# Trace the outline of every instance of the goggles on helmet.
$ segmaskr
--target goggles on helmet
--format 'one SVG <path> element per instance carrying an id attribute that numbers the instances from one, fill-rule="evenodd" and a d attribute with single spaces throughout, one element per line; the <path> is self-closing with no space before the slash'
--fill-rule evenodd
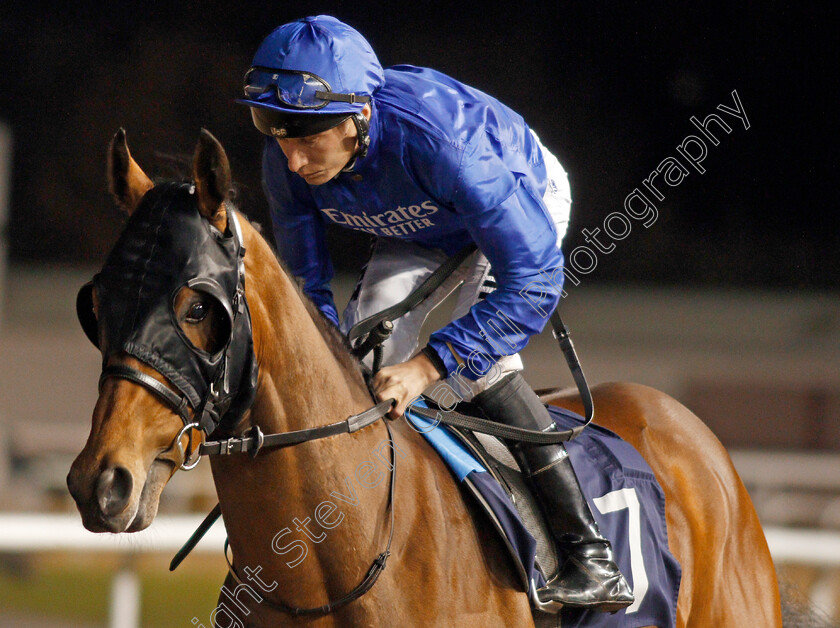
<path id="1" fill-rule="evenodd" d="M 256 100 L 265 94 L 274 93 L 282 106 L 298 110 L 319 109 L 332 102 L 359 103 L 368 103 L 371 97 L 352 93 L 347 94 L 333 92 L 327 81 L 311 73 L 294 70 L 277 69 L 260 66 L 253 66 L 246 73 L 244 79 L 244 91 L 247 99 Z"/>

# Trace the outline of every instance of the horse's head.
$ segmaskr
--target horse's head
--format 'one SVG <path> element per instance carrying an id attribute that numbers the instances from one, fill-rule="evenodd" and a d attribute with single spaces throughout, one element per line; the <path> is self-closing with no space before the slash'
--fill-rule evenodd
<path id="1" fill-rule="evenodd" d="M 209 133 L 202 130 L 193 161 L 194 183 L 152 183 L 130 155 L 122 129 L 113 138 L 109 151 L 109 184 L 116 201 L 130 216 L 124 231 L 100 273 L 80 291 L 76 307 L 85 332 L 103 354 L 103 371 L 89 439 L 72 466 L 66 482 L 87 528 L 93 531 L 137 531 L 149 526 L 157 511 L 160 494 L 167 481 L 197 447 L 200 431 L 209 434 L 218 427 L 229 428 L 241 419 L 253 400 L 256 381 L 250 319 L 244 291 L 244 248 L 239 221 L 227 202 L 231 178 L 228 160 L 219 142 Z"/>

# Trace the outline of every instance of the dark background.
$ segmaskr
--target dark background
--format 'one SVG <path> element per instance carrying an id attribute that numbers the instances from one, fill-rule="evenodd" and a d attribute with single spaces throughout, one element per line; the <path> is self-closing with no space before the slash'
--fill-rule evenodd
<path id="1" fill-rule="evenodd" d="M 574 217 L 564 247 L 567 253 L 583 242 L 580 229 L 599 227 L 609 213 L 622 210 L 623 199 L 688 135 L 697 133 L 688 118 L 705 118 L 719 104 L 733 105 L 731 91 L 737 90 L 752 128 L 724 114 L 734 131 L 709 150 L 702 175 L 693 170 L 679 187 L 664 189 L 657 222 L 645 229 L 639 222 L 610 256 L 602 255 L 587 281 L 624 281 L 690 286 L 840 289 L 840 220 L 837 213 L 836 104 L 837 15 L 828 5 L 807 5 L 652 2 L 579 3 L 557 2 L 511 3 L 240 2 L 228 1 L 112 4 L 5 2 L 0 11 L 0 117 L 13 128 L 15 142 L 12 205 L 9 228 L 10 254 L 14 262 L 101 263 L 123 224 L 105 189 L 106 144 L 119 126 L 127 128 L 131 151 L 147 172 L 170 176 L 177 158 L 191 154 L 200 126 L 209 129 L 226 145 L 240 189 L 239 206 L 254 219 L 268 221 L 259 181 L 261 139 L 244 107 L 235 104 L 244 71 L 261 39 L 279 24 L 308 14 L 332 13 L 367 36 L 384 66 L 405 63 L 434 67 L 495 96 L 522 114 L 571 174 Z M 364 235 L 332 231 L 336 266 L 350 270 L 358 266 L 367 248 Z"/>

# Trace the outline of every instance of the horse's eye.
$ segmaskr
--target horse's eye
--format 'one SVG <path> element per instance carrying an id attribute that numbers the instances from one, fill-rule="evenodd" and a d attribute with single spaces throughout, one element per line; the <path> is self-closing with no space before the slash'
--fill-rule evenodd
<path id="1" fill-rule="evenodd" d="M 209 312 L 209 307 L 204 301 L 197 301 L 191 305 L 185 317 L 185 321 L 194 324 L 196 324 L 204 320 Z"/>

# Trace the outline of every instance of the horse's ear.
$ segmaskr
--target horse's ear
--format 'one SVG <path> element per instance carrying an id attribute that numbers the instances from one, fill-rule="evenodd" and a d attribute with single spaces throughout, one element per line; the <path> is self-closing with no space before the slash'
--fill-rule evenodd
<path id="1" fill-rule="evenodd" d="M 146 192 L 153 187 L 153 183 L 132 158 L 127 145 L 125 129 L 120 128 L 110 142 L 108 154 L 108 171 L 109 189 L 119 207 L 131 215 Z"/>
<path id="2" fill-rule="evenodd" d="M 199 209 L 200 213 L 212 223 L 219 231 L 224 232 L 227 226 L 227 217 L 224 202 L 230 192 L 231 182 L 231 175 L 229 163 L 226 153 L 217 139 L 207 129 L 202 129 L 196 148 L 193 165 L 193 174 L 195 182 Z"/>

